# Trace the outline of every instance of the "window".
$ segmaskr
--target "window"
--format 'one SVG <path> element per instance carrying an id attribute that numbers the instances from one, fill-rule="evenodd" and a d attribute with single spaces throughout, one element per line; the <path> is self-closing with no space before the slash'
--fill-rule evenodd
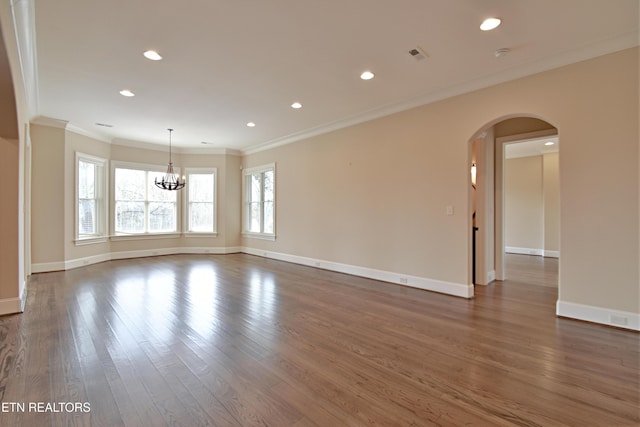
<path id="1" fill-rule="evenodd" d="M 101 242 L 106 240 L 106 220 L 107 216 L 106 187 L 107 160 L 76 152 L 76 244 Z"/>
<path id="2" fill-rule="evenodd" d="M 248 237 L 258 237 L 271 239 L 275 238 L 275 164 L 263 166 L 244 170 L 244 235 Z"/>
<path id="3" fill-rule="evenodd" d="M 170 191 L 159 189 L 154 182 L 156 178 L 161 179 L 164 174 L 160 167 L 137 165 L 118 166 L 114 167 L 114 228 L 115 234 L 152 234 L 177 232 L 177 191 Z"/>
<path id="4" fill-rule="evenodd" d="M 216 233 L 216 227 L 216 169 L 187 169 L 187 212 L 186 216 L 187 220 L 186 229 L 186 233 Z"/>

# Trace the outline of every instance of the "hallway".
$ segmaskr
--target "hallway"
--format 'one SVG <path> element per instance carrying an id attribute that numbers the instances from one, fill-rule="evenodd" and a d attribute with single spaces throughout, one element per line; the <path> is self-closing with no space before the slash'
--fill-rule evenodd
<path id="1" fill-rule="evenodd" d="M 557 288 L 558 286 L 558 273 L 559 259 L 546 257 L 529 255 L 506 253 L 505 258 L 507 284 L 515 282 Z"/>

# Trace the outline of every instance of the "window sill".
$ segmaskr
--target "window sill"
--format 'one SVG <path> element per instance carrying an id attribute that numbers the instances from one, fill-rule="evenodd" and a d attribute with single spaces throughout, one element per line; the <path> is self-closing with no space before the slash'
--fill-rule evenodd
<path id="1" fill-rule="evenodd" d="M 108 242 L 108 236 L 102 236 L 100 237 L 95 237 L 79 238 L 73 241 L 76 246 L 78 246 L 104 243 Z"/>
<path id="2" fill-rule="evenodd" d="M 184 234 L 183 232 L 183 237 L 187 237 L 192 238 L 190 237 L 198 238 L 217 237 L 219 233 L 215 232 L 185 232 Z"/>
<path id="3" fill-rule="evenodd" d="M 181 236 L 181 234 L 176 232 L 170 233 L 157 233 L 153 234 L 149 233 L 139 234 L 124 234 L 114 235 L 110 236 L 110 240 L 113 241 L 141 240 L 167 239 L 173 238 L 177 238 Z"/>
<path id="4" fill-rule="evenodd" d="M 265 234 L 257 233 L 243 232 L 242 235 L 243 238 L 256 239 L 263 240 L 274 241 L 277 239 L 276 238 L 275 234 Z"/>

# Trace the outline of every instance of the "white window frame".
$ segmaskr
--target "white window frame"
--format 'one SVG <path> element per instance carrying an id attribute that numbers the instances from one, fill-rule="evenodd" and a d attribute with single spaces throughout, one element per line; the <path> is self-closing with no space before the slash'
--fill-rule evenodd
<path id="1" fill-rule="evenodd" d="M 277 181 L 276 176 L 276 163 L 271 163 L 269 164 L 248 168 L 243 170 L 243 180 L 242 184 L 243 202 L 243 218 L 242 225 L 243 229 L 242 236 L 247 238 L 251 238 L 267 240 L 276 240 L 276 203 L 277 199 L 276 192 L 276 185 Z M 258 173 L 263 173 L 269 171 L 273 171 L 273 232 L 269 233 L 263 232 L 255 232 L 249 231 L 250 216 L 249 201 L 250 194 L 248 191 L 248 187 L 251 175 Z M 262 209 L 261 222 L 261 230 L 264 230 L 264 209 Z M 264 188 L 261 192 L 262 205 L 264 208 Z"/>
<path id="2" fill-rule="evenodd" d="M 210 237 L 217 236 L 217 195 L 218 179 L 217 168 L 185 168 L 186 182 L 185 193 L 185 201 L 183 209 L 184 225 L 183 232 L 184 236 L 193 237 L 201 236 L 206 237 Z M 212 174 L 214 183 L 213 194 L 213 230 L 205 232 L 201 231 L 190 231 L 190 210 L 191 202 L 189 196 L 190 191 L 189 187 L 191 180 L 189 176 L 193 174 Z"/>
<path id="3" fill-rule="evenodd" d="M 110 222 L 111 240 L 135 240 L 179 237 L 181 228 L 181 194 L 182 190 L 176 190 L 176 230 L 167 232 L 151 232 L 147 231 L 140 233 L 128 233 L 116 232 L 115 226 L 116 218 L 115 183 L 116 169 L 130 169 L 148 172 L 158 172 L 165 173 L 167 166 L 148 164 L 117 161 L 111 161 L 110 194 L 110 201 L 112 206 Z M 147 219 L 147 212 L 149 200 L 145 200 L 145 228 L 148 228 Z M 174 167 L 175 173 L 181 176 L 181 168 Z"/>
<path id="4" fill-rule="evenodd" d="M 107 242 L 108 236 L 107 219 L 109 215 L 109 206 L 107 194 L 107 187 L 109 170 L 108 165 L 108 160 L 76 151 L 75 156 L 75 237 L 74 243 L 77 245 L 82 245 Z M 96 233 L 92 234 L 80 234 L 79 204 L 80 200 L 79 188 L 80 162 L 91 163 L 96 166 L 95 178 L 96 222 Z"/>

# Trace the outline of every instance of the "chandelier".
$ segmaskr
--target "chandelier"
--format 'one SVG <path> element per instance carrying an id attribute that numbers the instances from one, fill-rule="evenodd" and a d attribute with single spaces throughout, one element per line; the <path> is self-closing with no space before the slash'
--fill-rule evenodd
<path id="1" fill-rule="evenodd" d="M 171 158 L 171 136 L 174 129 L 168 129 L 169 133 L 169 161 L 168 165 L 167 170 L 161 181 L 158 181 L 158 178 L 155 179 L 155 184 L 158 188 L 171 191 L 175 190 L 179 190 L 185 187 L 186 181 L 184 175 L 181 180 L 180 177 L 175 174 L 172 163 Z"/>

